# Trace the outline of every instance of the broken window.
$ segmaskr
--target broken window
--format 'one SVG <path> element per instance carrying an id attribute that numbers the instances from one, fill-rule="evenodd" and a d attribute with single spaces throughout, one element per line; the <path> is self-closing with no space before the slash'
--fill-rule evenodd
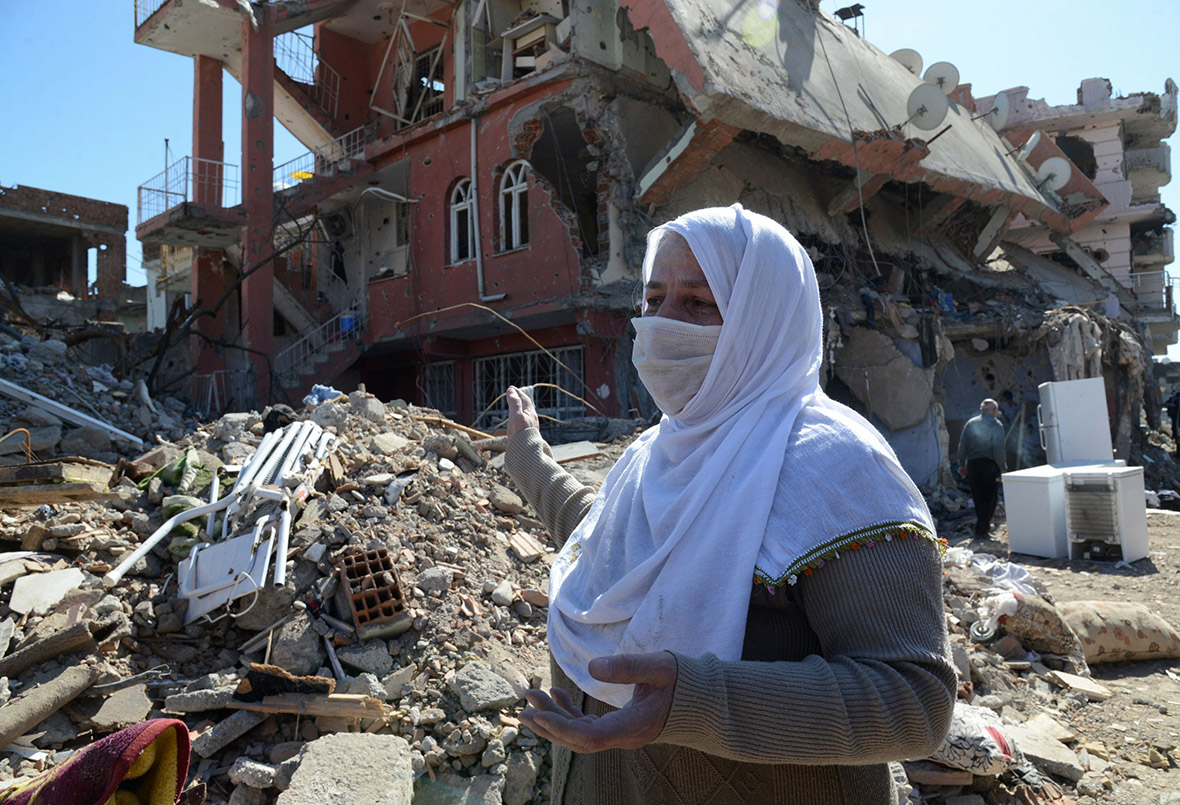
<path id="1" fill-rule="evenodd" d="M 551 15 L 529 11 L 522 14 L 509 29 L 503 32 L 502 80 L 511 80 L 526 75 L 543 66 L 546 59 L 545 55 L 552 45 L 556 44 L 556 24 L 561 20 Z"/>
<path id="2" fill-rule="evenodd" d="M 520 387 L 533 386 L 533 399 L 538 413 L 562 421 L 585 415 L 585 405 L 569 394 L 581 395 L 583 391 L 584 369 L 584 349 L 581 345 L 543 351 L 527 352 L 477 359 L 473 362 L 474 380 L 474 402 L 478 420 L 473 425 L 499 423 L 507 418 L 507 404 L 505 399 L 497 400 L 511 384 Z"/>
<path id="3" fill-rule="evenodd" d="M 474 238 L 474 221 L 475 207 L 471 180 L 463 179 L 455 187 L 451 195 L 450 208 L 450 263 L 455 264 L 474 258 L 475 243 Z"/>
<path id="4" fill-rule="evenodd" d="M 437 409 L 446 417 L 454 420 L 457 416 L 457 403 L 455 379 L 455 361 L 432 362 L 426 365 L 423 374 L 423 402 L 425 406 Z"/>
<path id="5" fill-rule="evenodd" d="M 1084 174 L 1088 178 L 1093 180 L 1097 174 L 1098 166 L 1094 151 L 1093 145 L 1082 138 L 1068 135 L 1059 135 L 1056 139 L 1056 144 L 1065 154 Z"/>
<path id="6" fill-rule="evenodd" d="M 528 245 L 528 163 L 522 160 L 510 165 L 503 176 L 499 198 L 500 226 L 500 243 L 503 251 L 509 251 Z"/>
<path id="7" fill-rule="evenodd" d="M 408 92 L 406 109 L 410 113 L 406 116 L 410 123 L 419 121 L 444 111 L 444 61 L 442 57 L 442 47 L 440 46 L 416 55 Z"/>

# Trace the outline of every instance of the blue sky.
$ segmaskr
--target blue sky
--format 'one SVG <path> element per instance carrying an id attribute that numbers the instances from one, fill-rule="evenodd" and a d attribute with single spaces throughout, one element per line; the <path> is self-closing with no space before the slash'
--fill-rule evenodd
<path id="1" fill-rule="evenodd" d="M 29 185 L 126 204 L 130 209 L 128 282 L 142 285 L 145 279 L 134 234 L 137 186 L 164 169 L 164 139 L 169 138 L 173 159 L 191 153 L 192 60 L 133 43 L 134 0 L 59 0 L 29 3 L 0 0 L 0 103 L 6 118 L 0 129 L 0 185 Z M 1120 4 L 1097 0 L 943 0 L 937 3 L 908 0 L 865 0 L 865 37 L 887 53 L 902 47 L 916 48 L 928 63 L 951 60 L 978 97 L 1019 85 L 1029 86 L 1031 98 L 1046 98 L 1051 104 L 1074 103 L 1081 79 L 1109 77 L 1117 93 L 1162 92 L 1167 76 L 1180 80 L 1180 2 L 1176 0 L 1138 0 Z M 228 73 L 225 77 L 225 152 L 227 162 L 240 164 L 240 88 Z M 276 123 L 276 165 L 307 150 Z M 1180 211 L 1179 179 L 1163 190 L 1164 202 Z M 822 8 L 829 12 L 852 1 L 823 0 Z"/>

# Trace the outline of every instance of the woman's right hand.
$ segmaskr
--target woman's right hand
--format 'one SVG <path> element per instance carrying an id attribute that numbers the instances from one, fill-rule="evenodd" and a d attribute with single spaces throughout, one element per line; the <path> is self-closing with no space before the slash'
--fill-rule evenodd
<path id="1" fill-rule="evenodd" d="M 531 398 L 517 387 L 511 385 L 507 391 L 507 398 L 509 414 L 507 429 L 509 439 L 521 431 L 533 427 L 539 427 L 539 419 Z"/>

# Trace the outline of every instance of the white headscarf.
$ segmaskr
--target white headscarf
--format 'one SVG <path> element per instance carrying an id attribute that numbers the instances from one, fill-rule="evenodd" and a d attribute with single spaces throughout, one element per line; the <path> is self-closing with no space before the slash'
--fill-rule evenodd
<path id="1" fill-rule="evenodd" d="M 553 658 L 584 692 L 618 707 L 630 700 L 632 687 L 595 681 L 586 670 L 590 659 L 611 654 L 674 650 L 693 657 L 711 652 L 724 661 L 741 658 L 752 581 L 790 583 L 846 550 L 890 538 L 900 528 L 934 538 L 924 500 L 881 435 L 859 415 L 830 399 L 819 388 L 822 317 L 815 272 L 804 249 L 780 224 L 736 205 L 691 212 L 650 232 L 642 277 L 648 281 L 660 239 L 670 232 L 684 236 L 701 266 L 724 319 L 715 354 L 700 390 L 675 418 L 666 416 L 633 443 L 610 472 L 589 511 L 560 552 L 551 572 L 548 635 Z"/>

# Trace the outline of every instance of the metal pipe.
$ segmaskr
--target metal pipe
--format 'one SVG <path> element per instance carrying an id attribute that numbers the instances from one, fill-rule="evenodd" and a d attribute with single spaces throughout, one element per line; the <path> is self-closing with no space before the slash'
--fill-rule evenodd
<path id="1" fill-rule="evenodd" d="M 264 435 L 258 447 L 239 473 L 232 491 L 239 494 L 248 487 L 262 465 L 268 458 L 272 449 L 280 437 L 281 431 L 272 431 Z M 221 533 L 223 538 L 229 534 L 231 519 L 237 514 L 239 507 L 236 503 L 225 511 Z"/>
<path id="2" fill-rule="evenodd" d="M 209 502 L 213 503 L 217 501 L 219 493 L 219 479 L 216 471 L 214 471 L 211 481 L 210 486 Z M 214 514 L 210 514 L 207 519 L 205 527 L 207 534 L 212 538 L 216 537 L 213 533 L 216 521 Z"/>
<path id="3" fill-rule="evenodd" d="M 478 175 L 477 144 L 477 121 L 474 115 L 471 119 L 470 146 L 470 174 L 472 205 L 470 212 L 472 218 L 475 242 L 475 254 L 477 277 L 477 288 L 480 301 L 485 302 L 497 301 L 505 298 L 507 294 L 500 294 L 490 297 L 486 295 L 480 223 L 480 208 L 477 179 Z"/>
<path id="4" fill-rule="evenodd" d="M 275 565 L 273 577 L 274 587 L 280 587 L 285 584 L 286 564 L 286 556 L 289 545 L 289 536 L 292 522 L 291 503 L 289 498 L 280 515 L 276 548 Z"/>
<path id="5" fill-rule="evenodd" d="M 233 502 L 237 500 L 240 493 L 233 492 L 218 501 L 178 513 L 167 520 L 128 557 L 117 567 L 103 576 L 104 587 L 114 587 L 130 569 L 136 563 L 169 534 L 177 525 L 220 510 L 227 507 Z"/>
<path id="6" fill-rule="evenodd" d="M 289 472 L 293 472 L 307 450 L 308 443 L 317 437 L 321 430 L 319 426 L 310 420 L 306 420 L 308 427 L 304 428 L 300 436 L 295 442 L 293 447 L 288 453 L 278 471 L 276 480 L 279 485 L 284 485 L 284 479 Z"/>
<path id="7" fill-rule="evenodd" d="M 42 408 L 75 425 L 96 427 L 104 431 L 111 437 L 126 441 L 140 449 L 144 446 L 142 440 L 107 423 L 77 411 L 62 404 L 3 379 L 0 379 L 0 393 L 20 401 Z"/>

